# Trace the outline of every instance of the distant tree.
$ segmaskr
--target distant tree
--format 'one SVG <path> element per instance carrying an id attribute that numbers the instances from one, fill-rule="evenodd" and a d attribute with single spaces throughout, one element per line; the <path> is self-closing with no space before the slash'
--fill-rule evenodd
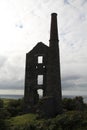
<path id="1" fill-rule="evenodd" d="M 80 111 L 84 110 L 85 105 L 83 101 L 83 97 L 79 96 L 72 99 L 70 98 L 64 98 L 62 101 L 64 111 L 65 110 L 82 110 Z"/>
<path id="2" fill-rule="evenodd" d="M 85 105 L 83 101 L 83 97 L 81 96 L 76 96 L 73 100 L 75 104 L 75 109 L 78 110 L 84 110 L 84 107 Z"/>
<path id="3" fill-rule="evenodd" d="M 75 106 L 75 104 L 73 100 L 74 99 L 68 98 L 64 98 L 62 102 L 63 106 L 63 109 L 66 110 L 74 110 Z"/>

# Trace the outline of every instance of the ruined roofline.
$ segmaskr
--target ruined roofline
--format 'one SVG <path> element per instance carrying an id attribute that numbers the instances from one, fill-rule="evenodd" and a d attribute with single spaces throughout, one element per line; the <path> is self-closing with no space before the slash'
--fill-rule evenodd
<path id="1" fill-rule="evenodd" d="M 44 48 L 48 49 L 49 47 L 42 42 L 38 42 L 36 45 L 36 46 L 33 47 L 32 50 L 31 50 L 27 53 L 25 54 L 29 54 L 28 55 L 33 53 L 34 50 L 39 48 L 42 47 L 40 48 Z"/>

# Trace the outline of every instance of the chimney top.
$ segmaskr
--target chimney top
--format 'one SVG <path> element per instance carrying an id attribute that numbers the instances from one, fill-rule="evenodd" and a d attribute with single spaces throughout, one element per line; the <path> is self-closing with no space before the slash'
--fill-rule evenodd
<path id="1" fill-rule="evenodd" d="M 57 20 L 57 13 L 52 13 L 51 16 L 51 22 L 50 35 L 50 40 L 53 41 L 58 40 L 58 33 Z M 50 42 L 50 44 L 51 44 L 51 43 Z"/>
<path id="2" fill-rule="evenodd" d="M 53 13 L 50 15 L 55 15 L 56 17 L 57 13 Z"/>

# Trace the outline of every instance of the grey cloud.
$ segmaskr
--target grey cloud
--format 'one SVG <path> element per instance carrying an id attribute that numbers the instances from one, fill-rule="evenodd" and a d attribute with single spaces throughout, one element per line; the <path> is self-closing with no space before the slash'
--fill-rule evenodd
<path id="1" fill-rule="evenodd" d="M 8 61 L 7 59 L 5 63 L 2 63 L 5 65 L 2 65 L 2 68 L 0 72 L 1 73 L 0 76 L 0 89 L 23 89 L 24 85 L 24 69 L 23 62 L 21 58 L 23 57 L 21 56 L 16 56 L 18 57 L 14 56 L 10 57 L 9 55 Z"/>
<path id="2" fill-rule="evenodd" d="M 3 56 L 0 56 L 0 68 L 3 67 L 7 60 L 7 57 Z"/>
<path id="3" fill-rule="evenodd" d="M 82 90 L 80 91 L 84 90 L 82 91 L 86 90 L 87 92 L 87 82 L 85 77 L 84 79 L 84 76 L 77 75 L 73 75 L 69 76 L 66 75 L 66 76 L 62 78 L 62 89 L 65 90 Z"/>
<path id="4" fill-rule="evenodd" d="M 61 82 L 62 88 L 62 90 L 70 90 L 75 87 L 75 84 L 73 82 L 63 81 Z"/>
<path id="5" fill-rule="evenodd" d="M 62 89 L 65 90 L 69 90 L 75 87 L 76 87 L 75 82 L 77 80 L 81 78 L 79 75 L 73 75 L 67 76 L 67 75 L 64 77 L 62 77 Z"/>
<path id="6" fill-rule="evenodd" d="M 82 3 L 82 5 L 87 4 L 87 0 L 83 0 Z"/>
<path id="7" fill-rule="evenodd" d="M 22 29 L 23 28 L 23 24 L 19 24 L 21 23 L 15 25 L 15 26 Z"/>
<path id="8" fill-rule="evenodd" d="M 64 4 L 70 4 L 68 0 L 64 0 Z"/>
<path id="9" fill-rule="evenodd" d="M 15 90 L 19 89 L 23 89 L 24 87 L 24 81 L 22 80 L 14 80 L 16 79 L 12 80 L 2 81 L 0 83 L 0 89 L 17 89 Z"/>
<path id="10" fill-rule="evenodd" d="M 81 90 L 86 89 L 87 91 L 87 83 L 83 83 L 79 84 L 80 91 Z"/>
<path id="11" fill-rule="evenodd" d="M 64 4 L 73 5 L 71 4 L 77 1 L 73 0 L 64 0 Z M 81 5 L 82 6 L 87 3 L 87 0 L 79 0 L 79 2 Z"/>
<path id="12" fill-rule="evenodd" d="M 78 75 L 69 75 L 71 76 L 66 76 L 62 78 L 63 81 L 74 80 L 80 79 L 82 77 Z"/>
<path id="13" fill-rule="evenodd" d="M 86 15 L 84 14 L 80 14 L 79 19 L 82 21 L 86 20 Z"/>

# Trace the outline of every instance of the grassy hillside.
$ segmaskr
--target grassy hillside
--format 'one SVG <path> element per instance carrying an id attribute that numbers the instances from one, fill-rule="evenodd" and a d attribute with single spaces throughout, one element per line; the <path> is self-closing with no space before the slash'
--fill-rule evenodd
<path id="1" fill-rule="evenodd" d="M 87 112 L 69 111 L 71 112 L 67 112 L 61 115 L 58 115 L 57 117 L 49 119 L 40 119 L 39 120 L 38 115 L 34 114 L 26 114 L 19 116 L 13 117 L 7 120 L 6 121 L 7 126 L 9 129 L 10 130 L 86 130 L 87 128 Z"/>
<path id="2" fill-rule="evenodd" d="M 11 129 L 12 130 L 25 130 L 26 129 L 27 130 L 26 127 L 32 124 L 33 125 L 36 119 L 36 116 L 38 115 L 32 114 L 24 114 L 24 115 L 13 117 L 7 120 L 6 119 L 6 123 L 7 127 Z"/>
<path id="3" fill-rule="evenodd" d="M 73 99 L 63 99 L 62 103 L 63 105 L 63 110 L 64 110 L 63 114 L 59 115 L 58 115 L 54 118 L 47 119 L 43 118 L 37 114 L 23 114 L 23 99 L 14 100 L 12 99 L 0 99 L 0 130 L 86 130 L 87 128 L 87 104 L 84 104 L 83 99 L 82 97 L 77 97 Z"/>

